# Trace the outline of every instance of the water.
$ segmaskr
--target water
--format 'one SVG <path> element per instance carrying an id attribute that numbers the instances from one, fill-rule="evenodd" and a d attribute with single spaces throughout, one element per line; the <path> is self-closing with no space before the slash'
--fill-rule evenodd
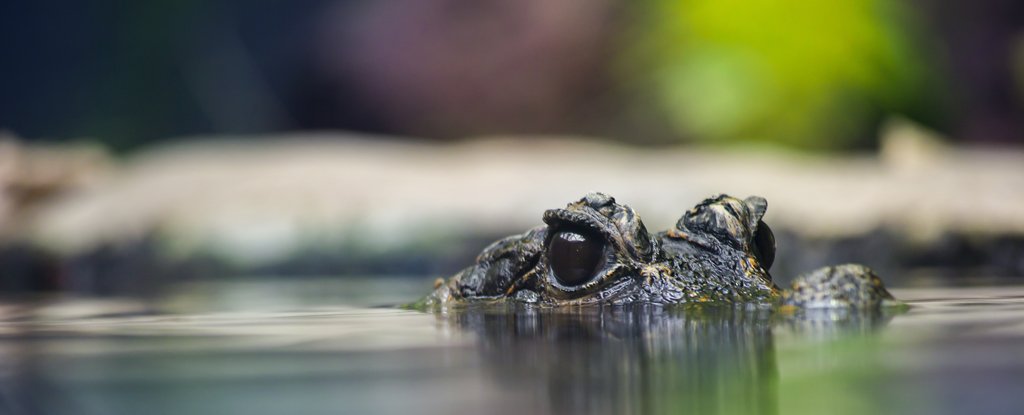
<path id="1" fill-rule="evenodd" d="M 410 300 L 429 289 L 429 281 L 362 279 L 341 281 L 253 281 L 188 286 L 158 301 L 76 299 L 71 297 L 9 300 L 0 304 L 0 414 L 208 414 L 541 413 L 755 413 L 774 414 L 955 413 L 1020 414 L 1024 400 L 1024 287 L 896 289 L 892 293 L 914 305 L 906 314 L 815 313 L 787 320 L 764 310 L 724 308 L 682 309 L 639 308 L 540 312 L 533 310 L 483 310 L 435 315 L 378 306 Z"/>

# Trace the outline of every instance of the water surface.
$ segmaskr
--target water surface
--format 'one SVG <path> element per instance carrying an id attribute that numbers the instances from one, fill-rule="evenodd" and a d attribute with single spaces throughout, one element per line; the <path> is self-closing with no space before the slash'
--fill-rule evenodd
<path id="1" fill-rule="evenodd" d="M 776 414 L 831 413 L 1021 413 L 1024 396 L 1024 287 L 915 289 L 891 290 L 914 307 L 906 314 L 814 313 L 785 318 L 759 308 L 611 308 L 555 312 L 524 309 L 495 309 L 431 314 L 380 306 L 414 299 L 430 287 L 422 280 L 353 279 L 340 281 L 251 281 L 187 286 L 157 301 L 60 297 L 5 300 L 0 307 L 0 414 L 209 414 L 540 413 L 753 413 Z"/>

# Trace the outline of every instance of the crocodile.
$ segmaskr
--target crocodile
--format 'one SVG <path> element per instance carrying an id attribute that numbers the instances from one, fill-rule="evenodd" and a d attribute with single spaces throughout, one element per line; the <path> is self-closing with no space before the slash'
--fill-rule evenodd
<path id="1" fill-rule="evenodd" d="M 510 302 L 547 307 L 642 304 L 754 304 L 790 309 L 826 309 L 837 308 L 868 309 L 902 305 L 887 290 L 879 277 L 868 267 L 856 263 L 824 267 L 796 277 L 789 289 L 779 289 L 769 272 L 775 258 L 776 245 L 772 230 L 763 220 L 768 201 L 758 195 L 740 199 L 723 194 L 708 198 L 684 213 L 671 229 L 653 234 L 648 232 L 635 210 L 602 193 L 590 193 L 563 208 L 546 210 L 542 217 L 544 225 L 499 240 L 486 247 L 477 257 L 475 263 L 447 279 L 438 279 L 432 292 L 414 305 L 419 308 L 448 307 L 482 303 Z"/>

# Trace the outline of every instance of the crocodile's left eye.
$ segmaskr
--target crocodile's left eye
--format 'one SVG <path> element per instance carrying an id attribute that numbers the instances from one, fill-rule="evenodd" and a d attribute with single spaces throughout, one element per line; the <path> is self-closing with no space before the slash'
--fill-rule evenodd
<path id="1" fill-rule="evenodd" d="M 762 266 L 765 270 L 769 270 L 774 261 L 776 248 L 776 242 L 772 230 L 763 221 L 759 221 L 754 238 L 754 244 L 756 253 L 760 260 Z"/>
<path id="2" fill-rule="evenodd" d="M 599 236 L 575 231 L 566 230 L 557 232 L 550 241 L 547 254 L 555 279 L 565 287 L 574 287 L 582 285 L 593 279 L 604 256 L 604 239 Z"/>

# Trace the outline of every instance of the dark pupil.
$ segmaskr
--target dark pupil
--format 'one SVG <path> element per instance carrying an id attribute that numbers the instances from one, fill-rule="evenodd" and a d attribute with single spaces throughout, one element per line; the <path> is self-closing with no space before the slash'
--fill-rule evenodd
<path id="1" fill-rule="evenodd" d="M 591 236 L 569 231 L 561 231 L 556 234 L 551 241 L 548 248 L 548 256 L 554 276 L 563 286 L 578 286 L 592 279 L 603 255 L 603 238 Z"/>
<path id="2" fill-rule="evenodd" d="M 766 270 L 770 269 L 774 261 L 775 256 L 776 244 L 773 233 L 769 227 L 763 221 L 759 221 L 754 240 L 757 251 L 762 267 Z"/>

